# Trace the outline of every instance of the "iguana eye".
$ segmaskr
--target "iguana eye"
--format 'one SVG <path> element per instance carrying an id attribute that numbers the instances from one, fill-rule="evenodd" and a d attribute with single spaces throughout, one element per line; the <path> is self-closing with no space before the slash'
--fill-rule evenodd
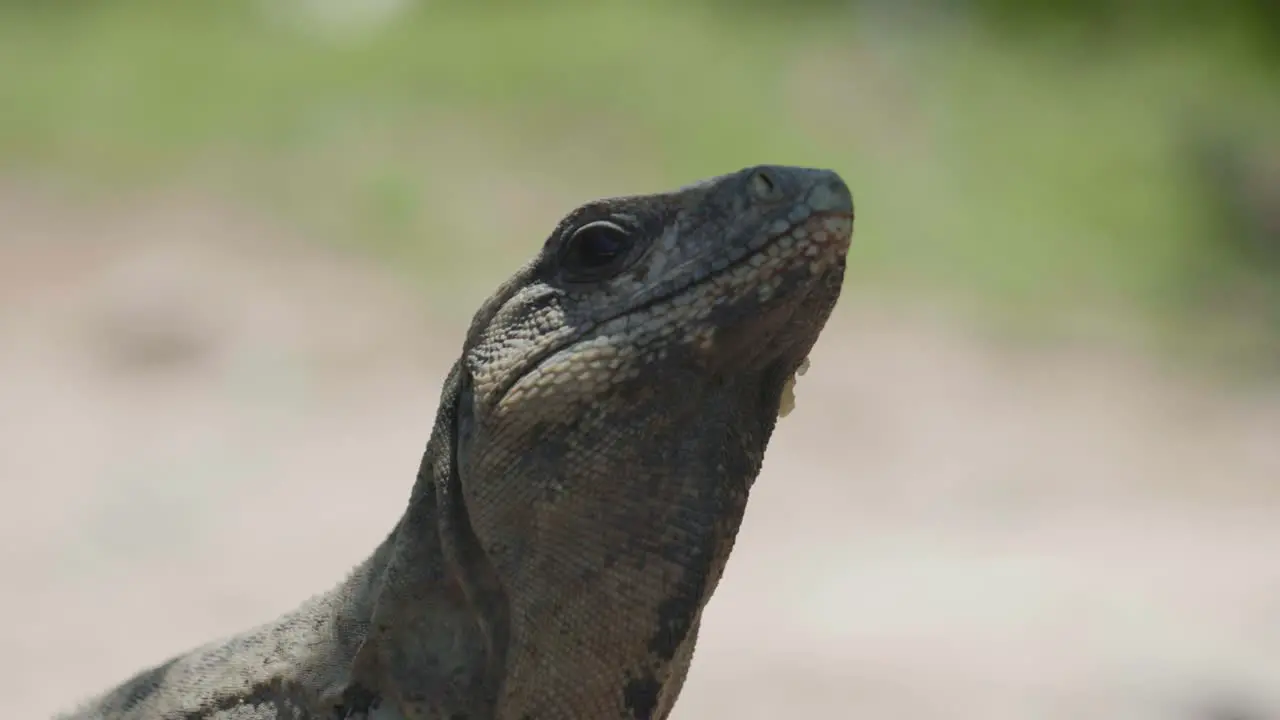
<path id="1" fill-rule="evenodd" d="M 632 235 L 612 221 L 597 221 L 586 224 L 574 231 L 567 241 L 561 255 L 562 269 L 571 276 L 597 277 L 617 263 L 626 256 L 633 243 Z"/>

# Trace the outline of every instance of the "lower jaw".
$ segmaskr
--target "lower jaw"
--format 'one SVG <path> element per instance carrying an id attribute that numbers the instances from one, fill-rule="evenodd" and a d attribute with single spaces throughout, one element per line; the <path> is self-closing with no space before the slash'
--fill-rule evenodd
<path id="1" fill-rule="evenodd" d="M 717 374 L 765 372 L 779 372 L 790 376 L 805 362 L 812 346 L 824 327 L 838 297 L 840 283 L 843 278 L 843 267 L 833 265 L 825 273 L 804 283 L 798 283 L 782 294 L 775 295 L 762 305 L 744 303 L 731 315 L 723 316 L 712 336 L 700 348 L 700 359 L 705 368 Z"/>
<path id="2" fill-rule="evenodd" d="M 787 416 L 795 407 L 794 390 L 798 377 L 808 370 L 810 353 L 825 327 L 838 298 L 840 285 L 843 279 L 843 264 L 830 269 L 819 278 L 788 297 L 776 298 L 777 303 L 756 316 L 747 318 L 716 333 L 708 360 L 708 367 L 719 375 L 738 374 L 757 375 L 762 383 L 763 400 L 768 406 L 776 401 L 778 418 Z"/>

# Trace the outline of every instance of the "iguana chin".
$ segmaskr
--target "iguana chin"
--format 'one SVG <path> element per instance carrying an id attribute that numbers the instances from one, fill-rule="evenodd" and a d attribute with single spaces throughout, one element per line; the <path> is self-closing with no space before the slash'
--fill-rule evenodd
<path id="1" fill-rule="evenodd" d="M 267 625 L 200 647 L 141 673 L 69 714 L 63 720 L 468 719 L 530 720 L 668 717 L 689 671 L 701 615 L 722 574 L 779 413 L 788 410 L 791 381 L 805 362 L 840 294 L 854 218 L 850 190 L 833 171 L 760 165 L 665 193 L 597 200 L 575 209 L 559 222 L 536 257 L 507 280 L 477 312 L 441 394 L 438 415 L 404 514 L 385 541 L 337 587 Z"/>

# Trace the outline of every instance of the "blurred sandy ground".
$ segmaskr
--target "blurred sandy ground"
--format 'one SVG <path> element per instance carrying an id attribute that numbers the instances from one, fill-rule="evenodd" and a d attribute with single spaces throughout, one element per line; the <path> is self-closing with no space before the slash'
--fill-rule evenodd
<path id="1" fill-rule="evenodd" d="M 695 666 L 676 715 L 681 718 L 1046 718 L 1246 720 L 1280 715 L 1280 388 L 1211 386 L 1126 349 L 1086 344 L 1015 346 L 967 331 L 950 318 L 888 308 L 850 293 L 798 387 L 798 409 L 778 430 L 727 575 L 708 610 Z M 9 718 L 43 718 L 173 653 L 265 620 L 330 586 L 380 540 L 402 510 L 434 414 L 440 382 L 464 329 L 428 318 L 417 296 L 370 263 L 319 248 L 236 208 L 180 194 L 93 206 L 11 184 L 0 189 L 0 408 L 0 578 L 0 688 Z"/>

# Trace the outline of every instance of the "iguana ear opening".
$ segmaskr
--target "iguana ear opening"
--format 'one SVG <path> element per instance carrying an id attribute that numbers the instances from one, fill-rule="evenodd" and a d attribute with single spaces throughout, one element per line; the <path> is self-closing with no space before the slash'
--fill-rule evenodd
<path id="1" fill-rule="evenodd" d="M 459 362 L 456 371 L 456 391 L 454 401 L 452 445 L 451 451 L 452 457 L 451 463 L 454 474 L 458 474 L 460 460 L 469 456 L 469 451 L 474 433 L 474 399 L 472 379 L 464 363 Z"/>

